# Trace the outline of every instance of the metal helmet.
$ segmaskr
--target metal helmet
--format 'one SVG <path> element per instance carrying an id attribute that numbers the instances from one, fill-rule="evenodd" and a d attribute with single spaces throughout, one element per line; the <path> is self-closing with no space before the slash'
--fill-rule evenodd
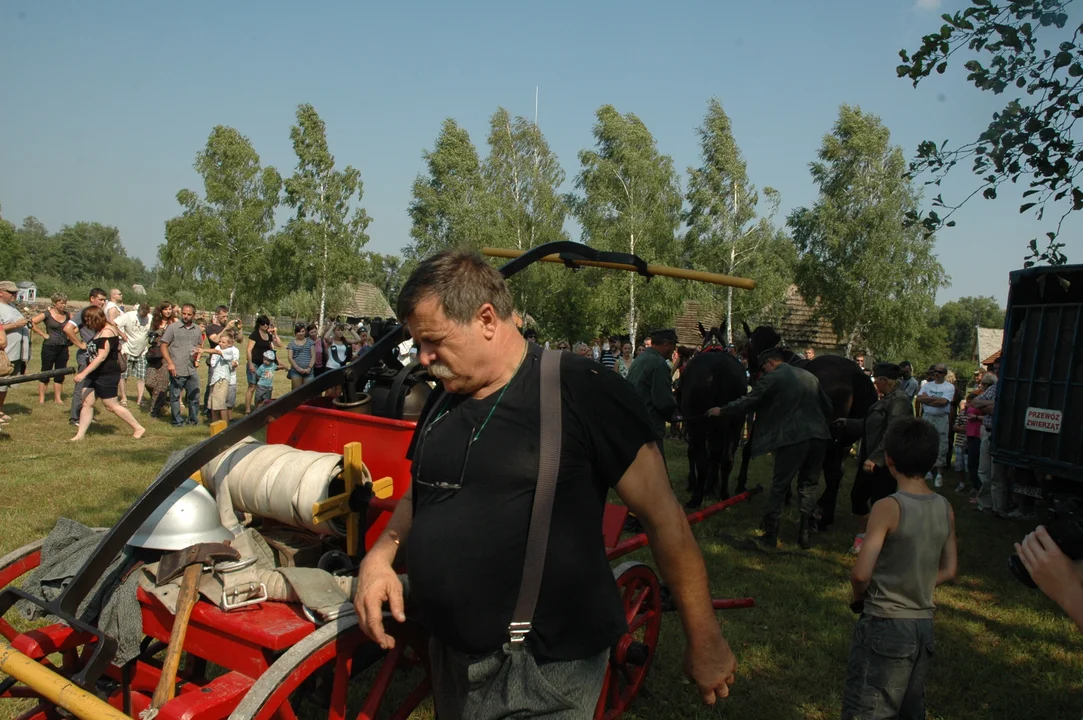
<path id="1" fill-rule="evenodd" d="M 181 550 L 197 543 L 210 542 L 221 542 L 234 539 L 234 535 L 221 524 L 216 503 L 211 494 L 200 484 L 189 478 L 184 481 L 150 516 L 140 527 L 128 542 L 129 546 L 160 550 Z"/>

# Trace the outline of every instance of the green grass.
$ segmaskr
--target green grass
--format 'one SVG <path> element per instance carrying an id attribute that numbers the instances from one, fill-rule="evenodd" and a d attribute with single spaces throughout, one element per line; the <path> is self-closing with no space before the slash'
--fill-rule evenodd
<path id="1" fill-rule="evenodd" d="M 766 500 L 762 494 L 695 527 L 709 569 L 715 597 L 755 597 L 756 608 L 719 612 L 724 632 L 738 657 L 739 669 L 731 698 L 715 709 L 704 708 L 682 674 L 683 635 L 676 615 L 666 615 L 660 646 L 644 692 L 626 718 L 644 720 L 837 718 L 853 616 L 848 609 L 851 527 L 848 522 L 848 478 L 840 496 L 838 528 L 815 537 L 816 547 L 807 553 L 796 547 L 796 510 L 788 507 L 783 521 L 781 550 L 771 554 L 744 548 L 755 533 Z M 1083 643 L 1075 629 L 1048 599 L 1013 580 L 1005 564 L 1014 543 L 1031 528 L 1028 524 L 985 517 L 971 510 L 964 496 L 945 491 L 957 510 L 960 578 L 937 591 L 937 649 L 927 687 L 929 717 L 947 720 L 986 718 L 1076 719 L 1083 716 Z M 155 476 L 168 454 L 206 437 L 206 426 L 178 428 L 140 415 L 149 432 L 137 442 L 123 423 L 101 408 L 84 444 L 68 443 L 74 429 L 67 424 L 67 406 L 37 405 L 37 387 L 23 385 L 11 389 L 5 410 L 15 418 L 0 439 L 0 556 L 48 533 L 60 515 L 97 527 L 112 524 Z M 682 497 L 686 466 L 683 445 L 670 441 L 666 448 L 675 486 Z M 771 470 L 769 457 L 752 463 L 752 484 L 766 481 Z M 287 389 L 284 372 L 277 377 L 276 397 Z M 0 718 L 15 717 L 8 702 L 0 704 Z M 651 562 L 649 549 L 625 558 Z"/>

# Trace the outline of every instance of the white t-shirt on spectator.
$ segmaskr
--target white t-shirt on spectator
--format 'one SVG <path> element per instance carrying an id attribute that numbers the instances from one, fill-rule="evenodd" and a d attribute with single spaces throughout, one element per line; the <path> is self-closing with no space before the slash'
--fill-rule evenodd
<path id="1" fill-rule="evenodd" d="M 117 317 L 115 322 L 117 326 L 128 338 L 128 342 L 122 344 L 122 352 L 133 358 L 141 357 L 147 350 L 147 337 L 151 318 L 149 314 L 144 318 L 139 318 L 138 311 L 134 310 L 123 313 Z"/>
<path id="2" fill-rule="evenodd" d="M 937 407 L 930 405 L 923 405 L 922 410 L 923 415 L 928 416 L 934 416 L 950 414 L 951 406 L 954 396 L 955 388 L 953 384 L 946 382 L 937 382 L 927 382 L 921 389 L 918 394 L 919 396 L 928 396 L 936 398 L 943 398 L 947 400 L 948 404 L 941 407 Z"/>
<path id="3" fill-rule="evenodd" d="M 237 346 L 232 346 L 228 348 L 219 348 L 221 355 L 216 354 L 211 356 L 211 375 L 210 384 L 224 380 L 228 380 L 230 385 L 236 385 L 237 381 L 236 369 L 232 365 L 233 362 L 239 362 L 240 355 Z"/>
<path id="4" fill-rule="evenodd" d="M 10 361 L 24 360 L 24 338 L 28 338 L 29 333 L 26 325 L 18 329 L 7 331 L 7 344 L 6 353 Z M 18 309 L 4 302 L 0 302 L 0 324 L 8 324 L 16 322 L 24 317 Z"/>

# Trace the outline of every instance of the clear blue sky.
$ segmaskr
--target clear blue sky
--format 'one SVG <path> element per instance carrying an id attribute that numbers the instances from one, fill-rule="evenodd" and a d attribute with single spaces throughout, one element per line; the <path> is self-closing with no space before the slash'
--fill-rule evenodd
<path id="1" fill-rule="evenodd" d="M 718 96 L 731 117 L 754 183 L 782 191 L 782 214 L 816 199 L 807 168 L 843 102 L 880 115 L 909 157 L 920 140 L 970 137 L 984 127 L 998 102 L 968 87 L 958 71 L 915 89 L 895 76 L 899 48 L 916 49 L 923 34 L 940 26 L 938 14 L 959 4 L 958 0 L 687 2 L 399 2 L 78 3 L 8 0 L 0 5 L 0 207 L 14 223 L 34 214 L 52 231 L 67 223 L 89 219 L 118 226 L 129 252 L 152 265 L 168 219 L 179 212 L 175 192 L 184 187 L 202 190 L 191 164 L 214 124 L 232 125 L 250 138 L 264 161 L 288 175 L 295 162 L 288 135 L 297 104 L 311 102 L 327 123 L 331 148 L 339 162 L 360 168 L 365 185 L 364 206 L 373 218 L 368 249 L 395 253 L 408 241 L 410 187 L 444 117 L 455 117 L 470 133 L 483 155 L 488 116 L 501 104 L 514 114 L 533 115 L 535 86 L 540 86 L 540 125 L 572 181 L 578 168 L 577 152 L 590 144 L 593 113 L 604 102 L 639 115 L 680 169 L 698 162 L 694 132 L 711 96 Z M 993 295 L 1005 301 L 1008 271 L 1021 266 L 1024 241 L 1046 229 L 1028 216 L 1019 216 L 1015 197 L 975 202 L 958 215 L 959 226 L 940 235 L 937 250 L 953 284 L 938 297 L 941 302 L 965 295 Z M 962 193 L 972 180 L 962 167 L 944 197 Z"/>

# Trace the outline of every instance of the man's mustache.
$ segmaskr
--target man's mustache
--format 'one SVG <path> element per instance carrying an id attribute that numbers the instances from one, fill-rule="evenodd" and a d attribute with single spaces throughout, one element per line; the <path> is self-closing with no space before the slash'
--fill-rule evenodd
<path id="1" fill-rule="evenodd" d="M 440 362 L 432 362 L 427 369 L 428 373 L 439 380 L 446 380 L 455 379 L 457 376 L 448 366 Z"/>

